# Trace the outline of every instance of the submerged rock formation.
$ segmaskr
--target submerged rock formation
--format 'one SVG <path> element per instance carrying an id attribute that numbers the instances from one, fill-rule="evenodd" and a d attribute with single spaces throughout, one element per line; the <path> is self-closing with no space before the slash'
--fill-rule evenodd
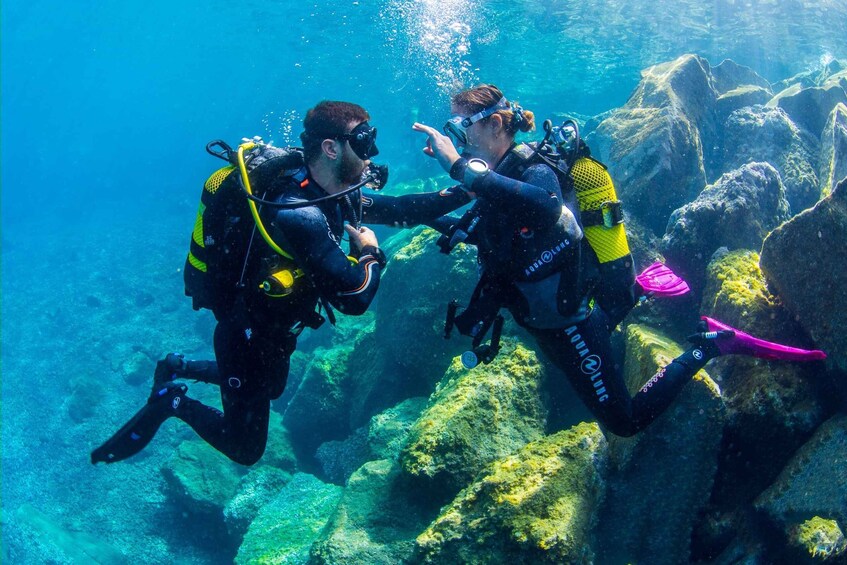
<path id="1" fill-rule="evenodd" d="M 401 455 L 404 472 L 421 480 L 422 488 L 433 490 L 433 497 L 442 492 L 454 494 L 470 481 L 488 463 L 515 452 L 528 442 L 543 436 L 545 415 L 539 392 L 543 377 L 543 373 L 534 353 L 519 345 L 504 344 L 503 350 L 490 365 L 482 365 L 470 371 L 466 370 L 457 357 L 429 401 L 430 405 L 411 429 L 409 443 Z"/>
<path id="2" fill-rule="evenodd" d="M 706 187 L 694 201 L 681 207 L 672 214 L 662 244 L 666 258 L 694 287 L 695 291 L 701 288 L 706 266 L 717 249 L 724 246 L 730 249 L 758 249 L 769 231 L 777 227 L 789 217 L 789 210 L 784 191 L 778 172 L 767 163 L 752 163 L 723 176 L 714 184 Z"/>
<path id="3" fill-rule="evenodd" d="M 765 241 L 762 250 L 761 265 L 768 282 L 817 345 L 828 353 L 830 362 L 847 371 L 847 334 L 844 330 L 847 325 L 847 295 L 844 291 L 847 286 L 847 244 L 847 179 L 840 182 L 830 195 L 813 208 L 795 217 L 772 232 Z"/>
<path id="4" fill-rule="evenodd" d="M 417 537 L 416 561 L 427 563 L 565 563 L 590 562 L 594 558 L 589 537 L 603 493 L 602 469 L 606 458 L 606 443 L 596 424 L 580 424 L 574 428 L 554 434 L 528 444 L 518 452 L 491 464 L 445 508 L 429 527 Z"/>

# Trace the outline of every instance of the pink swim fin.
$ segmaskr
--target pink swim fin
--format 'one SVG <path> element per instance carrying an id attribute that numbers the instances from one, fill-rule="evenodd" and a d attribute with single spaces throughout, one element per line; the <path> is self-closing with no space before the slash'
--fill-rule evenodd
<path id="1" fill-rule="evenodd" d="M 688 293 L 690 289 L 686 281 L 677 275 L 669 268 L 661 262 L 655 262 L 644 270 L 642 273 L 636 276 L 636 281 L 642 288 L 645 296 L 679 296 Z"/>
<path id="2" fill-rule="evenodd" d="M 774 360 L 809 361 L 826 359 L 826 354 L 819 350 L 808 350 L 791 347 L 759 339 L 711 318 L 702 315 L 701 319 L 707 324 L 708 333 L 700 334 L 703 338 L 712 340 L 716 347 L 720 350 L 721 354 L 739 354 Z"/>

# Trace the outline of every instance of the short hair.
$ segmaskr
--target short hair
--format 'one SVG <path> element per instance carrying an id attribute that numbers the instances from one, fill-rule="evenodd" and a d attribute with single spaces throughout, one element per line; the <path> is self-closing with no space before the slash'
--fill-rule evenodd
<path id="1" fill-rule="evenodd" d="M 451 100 L 452 104 L 467 110 L 471 115 L 497 104 L 504 96 L 501 90 L 493 84 L 483 84 L 463 91 L 453 96 Z M 494 113 L 501 115 L 506 133 L 514 136 L 518 130 L 525 132 L 533 130 L 535 125 L 533 112 L 520 109 L 520 119 L 513 108 L 518 105 L 513 102 L 509 108 L 501 109 Z"/>
<path id="2" fill-rule="evenodd" d="M 304 130 L 300 136 L 303 146 L 306 162 L 312 162 L 320 153 L 320 145 L 324 139 L 331 139 L 346 133 L 350 123 L 360 123 L 368 120 L 370 116 L 364 108 L 356 104 L 340 101 L 322 101 L 308 111 L 303 123 Z"/>

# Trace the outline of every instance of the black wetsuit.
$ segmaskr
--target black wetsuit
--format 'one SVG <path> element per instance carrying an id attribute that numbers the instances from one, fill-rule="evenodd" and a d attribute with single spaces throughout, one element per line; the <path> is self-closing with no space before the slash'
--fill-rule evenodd
<path id="1" fill-rule="evenodd" d="M 247 292 L 242 302 L 214 311 L 218 322 L 214 338 L 216 363 L 191 361 L 174 377 L 194 379 L 220 385 L 223 412 L 185 396 L 174 415 L 188 424 L 207 442 L 236 462 L 247 465 L 255 463 L 263 454 L 267 439 L 270 402 L 283 393 L 289 369 L 289 359 L 296 346 L 296 334 L 300 324 L 314 318 L 317 303 L 329 304 L 344 314 L 359 315 L 366 311 L 377 291 L 381 270 L 372 247 L 365 247 L 354 264 L 340 248 L 344 222 L 358 223 L 358 207 L 351 204 L 358 199 L 358 194 L 309 206 L 291 209 L 265 209 L 261 214 L 275 242 L 294 257 L 290 263 L 277 254 L 257 235 L 252 244 L 252 253 L 247 265 L 247 289 L 256 289 L 261 278 L 279 267 L 288 265 L 302 269 L 304 275 L 296 281 L 294 294 L 280 298 L 270 298 L 260 291 Z M 455 209 L 468 201 L 464 195 L 431 193 L 404 197 L 374 196 L 368 200 L 370 214 L 391 223 L 417 224 Z M 288 187 L 276 200 L 280 202 L 298 202 L 327 195 L 313 180 L 302 186 Z"/>
<path id="2" fill-rule="evenodd" d="M 718 350 L 694 346 L 658 372 L 631 398 L 619 367 L 614 364 L 610 338 L 613 328 L 635 304 L 635 294 L 629 304 L 615 304 L 612 317 L 593 301 L 599 290 L 599 263 L 593 250 L 583 236 L 575 196 L 572 191 L 564 196 L 557 176 L 549 166 L 539 163 L 526 167 L 515 167 L 508 154 L 495 170 L 475 180 L 471 189 L 478 197 L 471 210 L 480 218 L 465 241 L 476 246 L 482 274 L 481 295 L 495 292 L 497 305 L 507 307 L 516 321 L 533 335 L 542 351 L 563 371 L 577 393 L 601 424 L 616 435 L 629 436 L 644 428 L 666 409 L 684 385 Z M 445 215 L 430 224 L 448 235 L 460 219 Z"/>

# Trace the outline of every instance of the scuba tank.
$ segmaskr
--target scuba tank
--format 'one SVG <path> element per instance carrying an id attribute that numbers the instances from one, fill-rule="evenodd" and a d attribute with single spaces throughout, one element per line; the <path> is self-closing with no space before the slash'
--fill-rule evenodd
<path id="1" fill-rule="evenodd" d="M 543 123 L 546 134 L 543 146 L 550 138 L 555 149 L 555 167 L 572 181 L 579 208 L 585 236 L 599 261 L 600 281 L 595 297 L 608 315 L 613 326 L 617 325 L 636 302 L 635 269 L 628 242 L 623 218 L 622 203 L 618 200 L 614 184 L 605 165 L 590 157 L 590 150 L 580 138 L 578 125 L 571 119 L 554 128 L 549 120 Z"/>

